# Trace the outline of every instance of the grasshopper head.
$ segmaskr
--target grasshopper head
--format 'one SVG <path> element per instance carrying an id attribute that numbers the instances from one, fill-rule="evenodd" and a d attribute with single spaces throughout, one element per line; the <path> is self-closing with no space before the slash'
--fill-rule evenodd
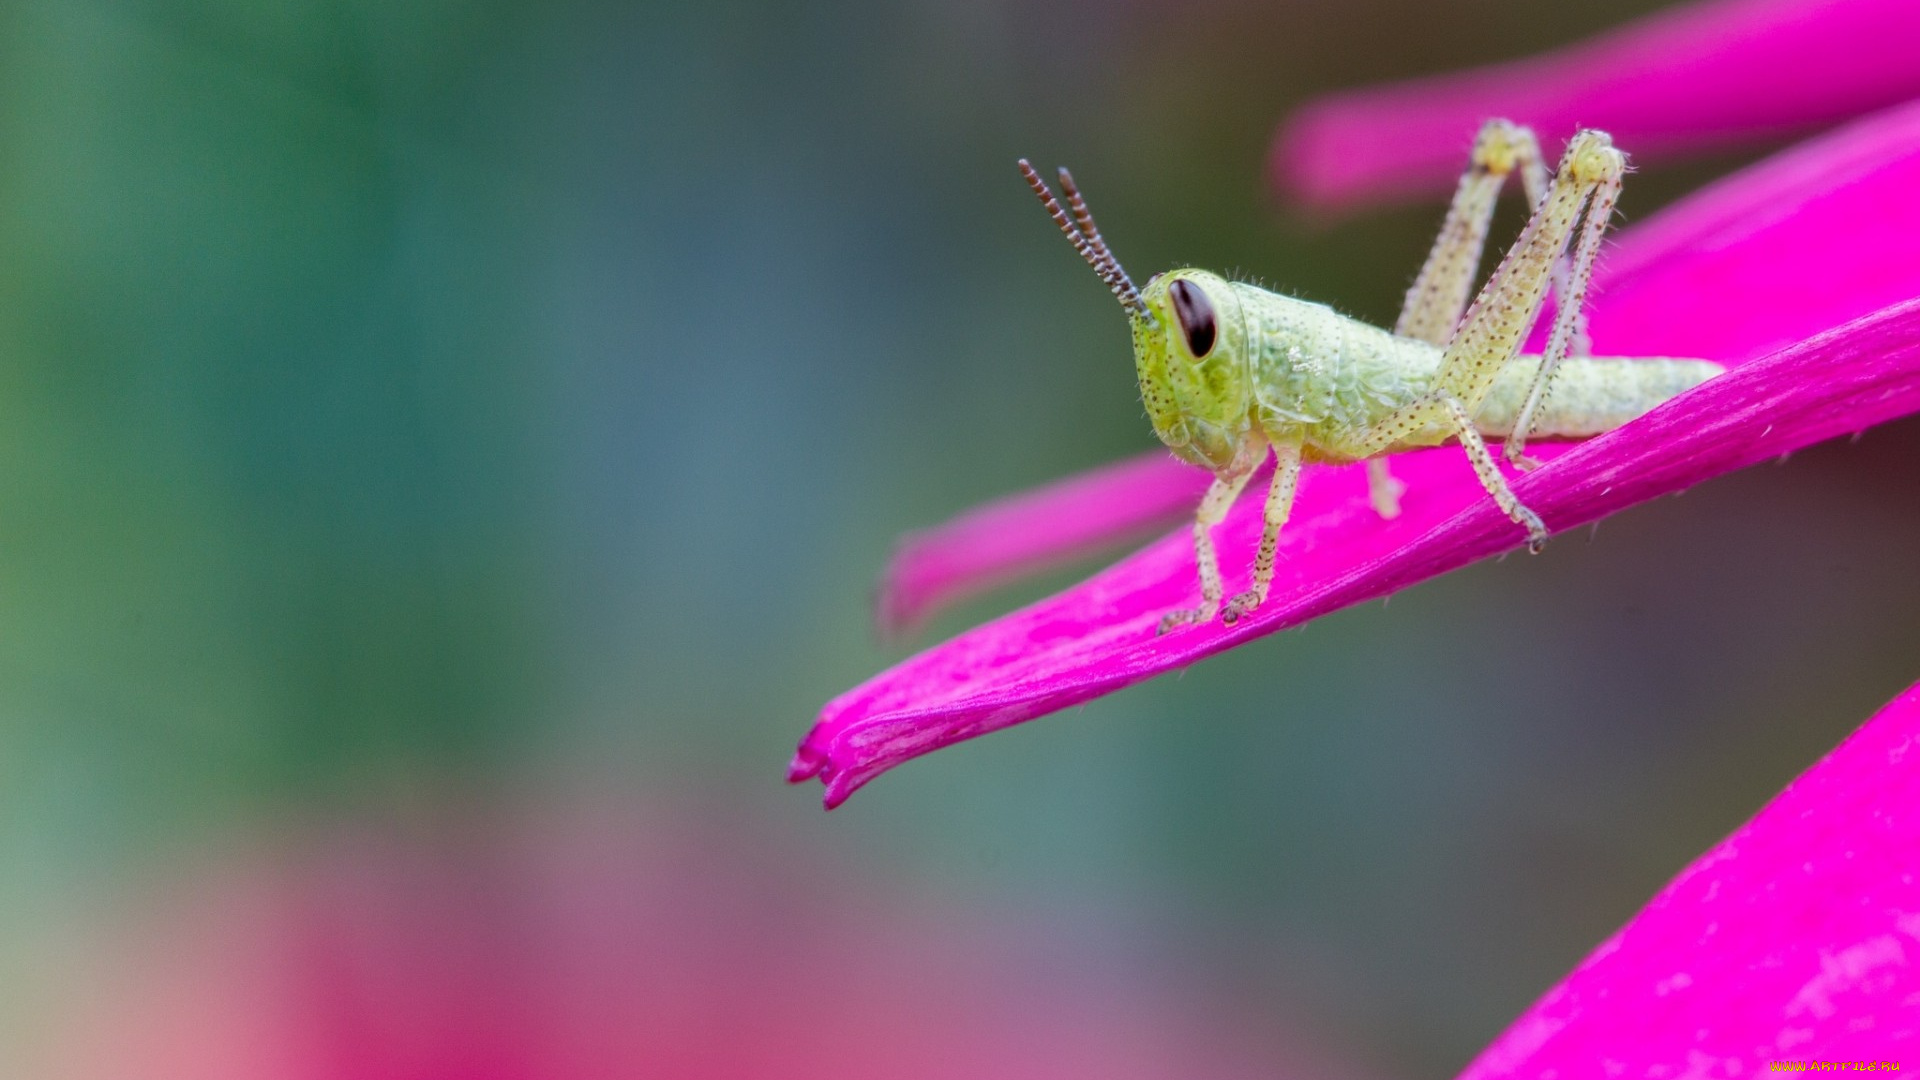
<path id="1" fill-rule="evenodd" d="M 1250 427 L 1251 386 L 1248 374 L 1246 330 L 1237 295 L 1226 280 L 1203 270 L 1181 269 L 1154 277 L 1140 295 L 1143 306 L 1129 314 L 1142 399 L 1156 434 L 1180 459 L 1218 471 L 1230 466 Z"/>
<path id="2" fill-rule="evenodd" d="M 1205 271 L 1183 268 L 1152 279 L 1144 292 L 1136 288 L 1107 247 L 1071 175 L 1063 168 L 1058 175 L 1072 213 L 1071 219 L 1030 164 L 1023 158 L 1018 164 L 1029 185 L 1080 255 L 1094 268 L 1129 313 L 1141 394 L 1157 436 L 1181 459 L 1219 472 L 1231 466 L 1251 425 L 1247 334 L 1237 293 L 1226 280 Z"/>

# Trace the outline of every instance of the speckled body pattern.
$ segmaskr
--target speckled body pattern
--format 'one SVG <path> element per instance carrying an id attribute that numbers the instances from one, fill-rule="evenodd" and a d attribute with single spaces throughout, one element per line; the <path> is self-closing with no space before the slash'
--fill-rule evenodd
<path id="1" fill-rule="evenodd" d="M 1350 462 L 1365 457 L 1352 437 L 1432 390 L 1444 350 L 1341 315 L 1326 306 L 1279 295 L 1248 284 L 1221 282 L 1246 324 L 1243 376 L 1251 389 L 1250 418 L 1271 442 L 1300 442 L 1306 461 Z M 1548 438 L 1582 438 L 1611 430 L 1722 370 L 1718 364 L 1687 358 L 1589 358 L 1564 360 L 1554 374 L 1553 391 L 1531 425 L 1532 436 Z M 1508 436 L 1542 358 L 1523 355 L 1499 371 L 1474 420 L 1479 433 L 1499 439 Z M 1431 427 L 1394 442 L 1388 452 L 1441 444 L 1454 435 L 1449 428 Z"/>

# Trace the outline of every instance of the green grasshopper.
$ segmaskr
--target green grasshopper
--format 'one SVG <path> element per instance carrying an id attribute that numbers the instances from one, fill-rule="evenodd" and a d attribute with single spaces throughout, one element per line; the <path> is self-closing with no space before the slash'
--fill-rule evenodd
<path id="1" fill-rule="evenodd" d="M 1106 245 L 1070 173 L 1058 171 L 1072 218 L 1025 159 L 1020 170 L 1064 234 L 1119 299 L 1129 316 L 1140 392 L 1155 433 L 1177 457 L 1215 473 L 1192 526 L 1202 606 L 1165 615 L 1159 632 L 1216 617 L 1231 625 L 1264 602 L 1273 577 L 1278 535 L 1286 522 L 1303 462 L 1367 462 L 1373 507 L 1385 518 L 1397 516 L 1400 486 L 1391 476 L 1383 455 L 1458 440 L 1485 489 L 1538 552 L 1549 534 L 1542 520 L 1513 494 L 1486 445 L 1486 437 L 1503 439 L 1506 460 L 1523 469 L 1539 464 L 1523 455 L 1527 436 L 1578 438 L 1610 431 L 1725 369 L 1704 359 L 1588 357 L 1586 351 L 1582 306 L 1595 257 L 1617 201 L 1626 164 L 1606 133 L 1588 129 L 1576 134 L 1550 177 L 1529 129 L 1496 119 L 1483 126 L 1436 242 L 1391 333 L 1328 309 L 1193 268 L 1167 271 L 1137 289 Z M 1250 587 L 1220 607 L 1224 588 L 1211 535 L 1270 451 L 1275 460 Z M 1533 209 L 1529 223 L 1469 307 L 1468 302 L 1500 188 L 1518 170 Z M 1556 317 L 1543 356 L 1519 355 L 1551 289 L 1558 297 Z"/>

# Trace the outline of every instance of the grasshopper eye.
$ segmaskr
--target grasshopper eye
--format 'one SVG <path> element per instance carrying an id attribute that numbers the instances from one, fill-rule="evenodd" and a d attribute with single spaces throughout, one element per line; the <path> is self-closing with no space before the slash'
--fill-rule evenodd
<path id="1" fill-rule="evenodd" d="M 1215 312 L 1203 291 L 1184 280 L 1176 280 L 1169 289 L 1175 311 L 1191 354 L 1197 359 L 1204 358 L 1214 346 L 1217 332 Z"/>

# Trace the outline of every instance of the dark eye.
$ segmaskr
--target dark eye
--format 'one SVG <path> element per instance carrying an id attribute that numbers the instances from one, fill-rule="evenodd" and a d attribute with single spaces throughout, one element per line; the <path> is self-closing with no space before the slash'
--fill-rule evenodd
<path id="1" fill-rule="evenodd" d="M 1203 291 L 1184 280 L 1176 280 L 1169 289 L 1174 308 L 1190 351 L 1195 358 L 1204 358 L 1214 346 L 1217 330 L 1214 309 Z"/>

